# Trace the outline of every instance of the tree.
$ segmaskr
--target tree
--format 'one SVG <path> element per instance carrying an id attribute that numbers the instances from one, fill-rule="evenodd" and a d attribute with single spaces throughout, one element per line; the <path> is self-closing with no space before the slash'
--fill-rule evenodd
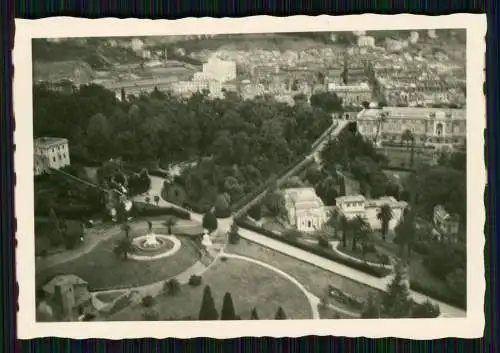
<path id="1" fill-rule="evenodd" d="M 227 291 L 223 299 L 223 305 L 221 311 L 221 320 L 234 320 L 236 319 L 236 315 L 235 311 L 231 294 Z"/>
<path id="2" fill-rule="evenodd" d="M 329 248 L 330 246 L 328 237 L 325 235 L 320 235 L 318 238 L 318 245 L 323 248 Z"/>
<path id="3" fill-rule="evenodd" d="M 331 206 L 335 205 L 336 199 L 338 196 L 335 179 L 331 176 L 329 176 L 320 182 L 316 184 L 315 190 L 317 194 L 327 206 Z"/>
<path id="4" fill-rule="evenodd" d="M 160 197 L 157 195 L 154 196 L 154 201 L 157 207 L 159 206 Z"/>
<path id="5" fill-rule="evenodd" d="M 412 309 L 412 312 L 411 317 L 414 318 L 435 318 L 439 316 L 440 314 L 440 310 L 439 305 L 435 304 L 434 304 L 427 299 L 426 301 L 420 304 L 415 303 Z"/>
<path id="6" fill-rule="evenodd" d="M 121 228 L 124 232 L 125 234 L 125 238 L 129 239 L 129 231 L 130 233 L 131 228 L 130 224 L 128 222 L 124 222 L 121 226 Z"/>
<path id="7" fill-rule="evenodd" d="M 414 239 L 415 230 L 413 210 L 407 209 L 404 212 L 403 217 L 400 223 L 396 226 L 395 230 L 396 236 L 394 240 L 400 247 L 401 251 L 401 255 L 404 255 L 404 249 L 407 249 L 406 255 L 409 259 L 411 256 L 411 251 Z"/>
<path id="8" fill-rule="evenodd" d="M 283 308 L 280 306 L 277 311 L 275 315 L 275 320 L 286 320 L 287 318 L 287 316 Z"/>
<path id="9" fill-rule="evenodd" d="M 283 215 L 286 214 L 285 201 L 283 196 L 280 192 L 276 190 L 277 191 L 272 191 L 267 194 L 265 200 L 265 204 L 267 208 L 271 213 L 273 216 L 278 217 Z"/>
<path id="10" fill-rule="evenodd" d="M 395 274 L 393 280 L 388 284 L 387 289 L 383 296 L 382 304 L 383 308 L 383 316 L 390 318 L 405 318 L 409 316 L 411 308 L 411 303 L 409 298 L 410 294 L 409 289 L 404 277 L 404 266 L 402 263 L 398 263 L 395 267 Z"/>
<path id="11" fill-rule="evenodd" d="M 116 256 L 119 256 L 126 260 L 128 259 L 128 254 L 132 249 L 132 241 L 128 238 L 124 237 L 115 245 L 114 252 Z"/>
<path id="12" fill-rule="evenodd" d="M 60 223 L 55 212 L 53 208 L 50 210 L 49 219 L 49 223 L 53 231 L 49 233 L 50 235 L 50 240 L 52 244 L 56 246 L 61 244 L 62 242 L 62 236 Z"/>
<path id="13" fill-rule="evenodd" d="M 365 219 L 360 216 L 357 216 L 349 222 L 349 227 L 352 233 L 352 249 L 353 251 L 357 250 L 357 244 L 360 242 L 365 242 L 368 235 L 369 229 L 369 225 Z"/>
<path id="14" fill-rule="evenodd" d="M 383 238 L 383 240 L 386 240 L 386 238 L 389 228 L 389 223 L 393 216 L 393 214 L 392 210 L 390 206 L 386 204 L 383 204 L 381 208 L 377 215 L 378 220 L 382 221 L 381 222 L 381 230 Z"/>
<path id="15" fill-rule="evenodd" d="M 372 293 L 371 292 L 366 303 L 365 304 L 363 311 L 361 315 L 361 318 L 366 318 L 370 319 L 379 318 L 380 316 L 380 311 L 378 303 L 376 303 L 375 299 Z"/>
<path id="16" fill-rule="evenodd" d="M 217 229 L 218 225 L 218 222 L 216 216 L 210 211 L 208 211 L 204 216 L 202 222 L 203 227 L 209 231 L 212 232 Z"/>
<path id="17" fill-rule="evenodd" d="M 180 282 L 175 278 L 173 278 L 165 282 L 164 286 L 164 290 L 167 295 L 175 295 L 179 293 L 181 289 Z"/>
<path id="18" fill-rule="evenodd" d="M 253 320 L 259 320 L 259 316 L 256 308 L 254 307 L 251 312 L 251 316 L 250 319 Z"/>
<path id="19" fill-rule="evenodd" d="M 172 226 L 173 228 L 176 224 L 178 220 L 175 216 L 168 216 L 164 224 L 168 229 L 168 235 L 171 235 L 172 233 Z"/>
<path id="20" fill-rule="evenodd" d="M 235 244 L 239 243 L 240 239 L 239 230 L 238 226 L 234 222 L 231 226 L 228 236 L 229 238 L 229 243 L 231 244 Z"/>
<path id="21" fill-rule="evenodd" d="M 231 211 L 229 207 L 229 204 L 226 197 L 225 198 L 224 194 L 219 194 L 216 199 L 215 202 L 215 216 L 219 218 L 226 218 L 230 216 L 231 215 Z"/>
<path id="22" fill-rule="evenodd" d="M 312 95 L 310 99 L 311 106 L 322 109 L 328 113 L 339 112 L 343 111 L 342 106 L 342 99 L 337 96 L 334 92 L 323 92 L 317 93 Z"/>
<path id="23" fill-rule="evenodd" d="M 218 314 L 212 295 L 210 286 L 206 285 L 204 289 L 202 303 L 200 308 L 199 317 L 198 315 L 199 320 L 218 320 L 219 315 Z"/>
<path id="24" fill-rule="evenodd" d="M 348 234 L 350 230 L 350 224 L 349 220 L 344 216 L 346 215 L 341 214 L 339 218 L 339 223 L 338 221 L 339 227 L 342 232 L 342 245 L 344 248 L 347 247 L 347 240 Z"/>
<path id="25" fill-rule="evenodd" d="M 158 321 L 159 319 L 159 314 L 157 310 L 153 308 L 148 308 L 146 309 L 145 309 L 142 316 L 145 321 Z"/>
<path id="26" fill-rule="evenodd" d="M 251 217 L 255 220 L 260 220 L 262 216 L 261 213 L 262 206 L 259 204 L 258 204 L 254 206 L 248 211 L 250 217 Z"/>

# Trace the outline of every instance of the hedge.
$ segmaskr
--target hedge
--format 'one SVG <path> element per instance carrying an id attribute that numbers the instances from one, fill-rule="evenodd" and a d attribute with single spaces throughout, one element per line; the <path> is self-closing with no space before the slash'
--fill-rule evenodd
<path id="1" fill-rule="evenodd" d="M 138 207 L 134 207 L 137 216 L 150 216 L 171 215 L 181 219 L 190 220 L 191 218 L 190 213 L 181 209 L 173 207 L 159 207 L 151 206 L 142 208 Z M 136 206 L 137 204 L 133 205 Z"/>
<path id="2" fill-rule="evenodd" d="M 383 268 L 378 268 L 362 263 L 354 261 L 336 254 L 335 252 L 320 247 L 315 244 L 308 244 L 302 243 L 295 239 L 281 236 L 245 221 L 240 219 L 235 220 L 235 222 L 239 227 L 260 233 L 261 234 L 282 242 L 312 253 L 321 257 L 337 262 L 373 276 L 380 278 L 387 276 L 390 272 L 390 270 Z"/>
<path id="3" fill-rule="evenodd" d="M 467 304 L 465 299 L 459 298 L 448 292 L 444 292 L 438 291 L 430 287 L 426 286 L 419 282 L 414 280 L 410 280 L 410 289 L 430 297 L 437 300 L 444 302 L 456 307 L 466 310 Z"/>

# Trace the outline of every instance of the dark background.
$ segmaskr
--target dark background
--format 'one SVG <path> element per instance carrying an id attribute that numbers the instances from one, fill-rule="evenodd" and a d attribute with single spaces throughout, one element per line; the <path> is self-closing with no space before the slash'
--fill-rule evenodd
<path id="1" fill-rule="evenodd" d="M 431 1 L 373 0 L 369 1 L 351 0 L 303 2 L 302 6 L 293 2 L 277 4 L 267 1 L 249 1 L 207 2 L 203 8 L 200 1 L 142 1 L 110 0 L 105 3 L 100 1 L 84 1 L 2 0 L 0 4 L 0 39 L 2 43 L 0 86 L 0 192 L 1 208 L 0 229 L 1 241 L 0 250 L 2 290 L 0 294 L 2 329 L 0 352 L 188 352 L 192 351 L 207 352 L 215 351 L 232 352 L 246 351 L 263 352 L 271 351 L 306 352 L 310 351 L 333 352 L 375 351 L 380 352 L 496 352 L 498 348 L 499 317 L 497 301 L 498 257 L 499 244 L 496 225 L 498 176 L 493 172 L 498 169 L 497 158 L 497 142 L 499 130 L 497 120 L 499 96 L 498 85 L 498 51 L 499 47 L 498 28 L 499 7 L 497 1 Z M 13 147 L 12 132 L 15 126 L 12 111 L 12 79 L 13 71 L 10 53 L 13 46 L 14 28 L 14 17 L 33 19 L 54 16 L 69 16 L 93 18 L 106 17 L 162 18 L 173 19 L 185 17 L 239 17 L 255 15 L 287 16 L 292 15 L 333 15 L 367 13 L 388 14 L 407 13 L 437 15 L 461 12 L 488 13 L 488 22 L 485 94 L 487 91 L 487 124 L 485 154 L 488 170 L 488 186 L 485 192 L 485 206 L 487 211 L 485 260 L 487 284 L 485 303 L 486 328 L 484 338 L 477 340 L 446 339 L 431 341 L 413 341 L 389 338 L 376 340 L 323 337 L 306 337 L 295 339 L 274 339 L 270 338 L 221 340 L 205 339 L 178 340 L 174 339 L 158 340 L 149 339 L 116 341 L 106 340 L 75 340 L 48 338 L 25 341 L 16 341 L 15 337 L 17 297 L 14 266 L 15 262 L 14 253 L 16 224 L 14 216 L 14 194 L 15 176 L 13 166 Z"/>

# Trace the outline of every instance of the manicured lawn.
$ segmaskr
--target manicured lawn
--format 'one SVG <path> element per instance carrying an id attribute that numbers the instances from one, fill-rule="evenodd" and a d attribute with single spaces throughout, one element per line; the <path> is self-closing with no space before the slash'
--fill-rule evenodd
<path id="1" fill-rule="evenodd" d="M 310 292 L 318 297 L 322 297 L 326 292 L 329 285 L 331 285 L 346 293 L 362 298 L 367 298 L 370 292 L 376 291 L 376 290 L 362 284 L 336 274 L 299 260 L 266 247 L 256 244 L 242 238 L 239 244 L 227 246 L 226 251 L 260 260 L 278 268 L 292 276 L 305 286 Z"/>
<path id="2" fill-rule="evenodd" d="M 74 260 L 57 265 L 37 274 L 37 285 L 41 285 L 53 276 L 60 274 L 75 274 L 88 282 L 91 290 L 120 288 L 144 285 L 169 278 L 182 272 L 195 263 L 199 258 L 198 252 L 192 241 L 186 236 L 179 236 L 182 246 L 180 250 L 171 256 L 156 260 L 148 261 L 123 260 L 115 255 L 113 250 L 116 243 L 124 234 L 117 235 L 100 243 L 91 251 Z M 129 235 L 133 236 L 146 234 L 147 227 L 135 228 Z M 158 229 L 153 230 L 159 233 Z"/>
<path id="3" fill-rule="evenodd" d="M 202 298 L 203 290 L 206 285 L 210 285 L 213 297 L 219 314 L 222 306 L 223 295 L 227 292 L 231 292 L 236 312 L 243 319 L 249 319 L 252 308 L 256 306 L 260 319 L 273 319 L 279 306 L 282 306 L 289 319 L 312 319 L 312 313 L 309 303 L 303 292 L 290 281 L 273 271 L 258 265 L 243 260 L 227 258 L 227 260 L 218 262 L 203 274 L 203 284 L 196 287 L 188 285 L 183 285 L 180 293 L 174 296 L 163 295 L 156 298 L 155 310 L 159 313 L 159 320 L 172 320 L 190 317 L 197 320 Z M 108 321 L 142 320 L 144 306 L 138 305 L 126 309 L 108 318 Z"/>
<path id="4" fill-rule="evenodd" d="M 319 305 L 318 306 L 318 310 L 321 319 L 354 319 L 358 317 L 349 316 L 330 307 Z"/>

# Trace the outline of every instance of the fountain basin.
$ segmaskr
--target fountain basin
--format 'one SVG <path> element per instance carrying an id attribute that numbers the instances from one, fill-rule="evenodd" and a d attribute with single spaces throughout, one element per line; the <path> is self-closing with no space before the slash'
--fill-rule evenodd
<path id="1" fill-rule="evenodd" d="M 154 237 L 157 242 L 152 243 L 152 237 L 149 233 L 148 235 L 138 236 L 132 240 L 132 246 L 133 250 L 128 254 L 128 258 L 133 260 L 144 261 L 154 260 L 164 258 L 172 255 L 179 251 L 182 245 L 179 239 L 172 235 L 167 235 L 155 234 Z"/>

